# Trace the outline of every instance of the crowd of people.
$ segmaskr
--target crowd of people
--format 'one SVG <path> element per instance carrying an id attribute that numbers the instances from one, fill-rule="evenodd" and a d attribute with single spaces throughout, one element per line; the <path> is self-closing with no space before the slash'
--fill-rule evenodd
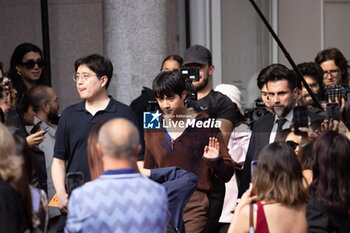
<path id="1" fill-rule="evenodd" d="M 113 75 L 113 65 L 109 59 L 98 54 L 88 55 L 77 59 L 74 65 L 75 73 L 73 78 L 81 101 L 64 109 L 59 117 L 59 102 L 55 90 L 45 84 L 43 55 L 39 47 L 29 42 L 17 46 L 12 55 L 8 73 L 0 66 L 0 232 L 179 232 L 183 233 L 266 232 L 350 232 L 350 132 L 350 97 L 348 93 L 348 63 L 340 50 L 333 48 L 320 51 L 313 62 L 305 62 L 296 66 L 303 77 L 298 77 L 297 73 L 281 64 L 272 64 L 262 69 L 257 78 L 257 84 L 267 113 L 249 125 L 240 101 L 241 90 L 230 84 L 221 84 L 213 88 L 210 83 L 215 69 L 210 51 L 199 44 L 186 49 L 183 59 L 180 55 L 169 55 L 162 61 L 159 74 L 153 79 L 152 87 L 143 87 L 141 95 L 128 106 L 108 95 L 107 90 Z M 299 125 L 301 110 L 307 121 L 307 125 Z M 184 74 L 194 70 L 199 73 L 197 79 Z M 310 93 L 302 83 L 301 78 L 309 85 Z"/>

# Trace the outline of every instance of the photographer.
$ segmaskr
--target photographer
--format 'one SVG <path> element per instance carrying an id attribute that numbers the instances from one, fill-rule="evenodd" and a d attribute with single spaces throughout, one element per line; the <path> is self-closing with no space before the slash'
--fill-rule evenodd
<path id="1" fill-rule="evenodd" d="M 341 85 L 347 92 L 348 84 L 348 63 L 346 59 L 339 49 L 335 48 L 331 48 L 320 51 L 315 58 L 315 62 L 320 65 L 323 71 L 323 85 L 327 91 L 327 86 L 334 85 Z M 336 98 L 331 102 L 335 101 L 339 103 L 340 113 L 340 120 L 344 122 L 347 127 L 350 128 L 350 104 L 349 93 L 344 93 L 341 99 Z"/>
<path id="2" fill-rule="evenodd" d="M 236 108 L 233 102 L 226 96 L 213 90 L 211 86 L 211 81 L 215 68 L 212 62 L 212 54 L 208 49 L 200 45 L 194 45 L 185 50 L 183 67 L 197 67 L 200 71 L 200 76 L 199 81 L 192 83 L 197 93 L 197 100 L 187 99 L 187 107 L 193 107 L 198 112 L 205 112 L 212 118 L 214 118 L 222 123 L 220 129 L 222 131 L 226 146 L 229 141 L 231 133 L 234 127 L 234 123 L 236 119 Z M 223 182 L 213 177 L 214 192 L 211 192 L 209 198 L 211 203 L 210 210 L 210 214 L 208 219 L 207 232 L 218 232 L 219 226 L 218 222 L 221 214 L 225 192 L 225 186 Z"/>
<path id="3" fill-rule="evenodd" d="M 223 133 L 226 143 L 228 143 L 230 136 L 234 126 L 235 117 L 235 107 L 231 100 L 226 96 L 216 91 L 212 90 L 211 83 L 212 76 L 214 72 L 215 68 L 212 62 L 212 55 L 210 51 L 206 48 L 200 45 L 195 45 L 188 48 L 185 52 L 184 56 L 184 60 L 183 67 L 196 67 L 200 69 L 200 78 L 198 82 L 192 82 L 193 86 L 197 92 L 197 100 L 188 100 L 188 107 L 192 107 L 198 112 L 204 112 L 217 120 L 221 121 L 222 127 L 220 128 Z"/>

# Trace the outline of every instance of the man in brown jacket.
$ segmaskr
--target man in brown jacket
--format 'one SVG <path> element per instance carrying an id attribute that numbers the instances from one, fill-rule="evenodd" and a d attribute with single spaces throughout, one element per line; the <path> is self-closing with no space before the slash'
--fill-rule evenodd
<path id="1" fill-rule="evenodd" d="M 158 124 L 156 129 L 145 129 L 145 153 L 144 168 L 151 168 L 177 166 L 185 170 L 192 172 L 198 176 L 199 180 L 197 189 L 185 207 L 184 212 L 184 219 L 186 232 L 205 232 L 210 205 L 208 198 L 209 194 L 212 190 L 211 178 L 215 176 L 224 182 L 229 181 L 234 172 L 234 164 L 231 158 L 228 154 L 220 128 L 221 122 L 209 117 L 206 113 L 198 113 L 191 109 L 187 109 L 184 104 L 186 93 L 186 84 L 179 71 L 175 70 L 160 73 L 153 82 L 153 90 L 163 114 L 153 115 L 157 120 Z"/>

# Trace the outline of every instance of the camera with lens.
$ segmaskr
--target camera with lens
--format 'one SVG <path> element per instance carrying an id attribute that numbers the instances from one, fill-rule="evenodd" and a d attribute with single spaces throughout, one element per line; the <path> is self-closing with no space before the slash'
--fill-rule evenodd
<path id="1" fill-rule="evenodd" d="M 329 85 L 325 87 L 325 93 L 326 101 L 331 100 L 331 102 L 336 102 L 336 98 L 339 100 L 337 101 L 341 101 L 342 98 L 344 98 L 346 102 L 347 98 L 347 91 L 345 87 L 338 84 L 336 85 Z"/>
<path id="2" fill-rule="evenodd" d="M 254 100 L 254 107 L 245 109 L 244 114 L 247 119 L 247 124 L 252 128 L 255 122 L 261 117 L 267 114 L 268 112 L 268 111 L 264 103 L 261 98 L 256 98 L 258 99 Z"/>
<path id="3" fill-rule="evenodd" d="M 199 75 L 199 68 L 197 67 L 184 67 L 180 69 L 180 70 L 182 78 L 186 81 L 186 88 L 187 94 L 186 99 L 193 100 L 197 100 L 197 92 L 195 88 L 193 87 L 192 82 L 195 81 L 199 81 L 200 76 Z"/>
<path id="4" fill-rule="evenodd" d="M 148 103 L 148 105 L 146 110 L 150 112 L 156 111 L 161 109 L 160 108 L 157 101 L 155 100 L 149 100 Z"/>

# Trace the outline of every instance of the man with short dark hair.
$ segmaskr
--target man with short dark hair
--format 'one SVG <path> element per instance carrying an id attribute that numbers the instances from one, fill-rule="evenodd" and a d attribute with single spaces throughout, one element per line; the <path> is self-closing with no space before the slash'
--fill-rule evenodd
<path id="1" fill-rule="evenodd" d="M 253 126 L 251 138 L 250 140 L 244 167 L 239 185 L 239 198 L 243 193 L 244 191 L 248 189 L 251 178 L 250 167 L 251 161 L 258 159 L 258 155 L 265 145 L 274 142 L 277 132 L 281 131 L 282 129 L 289 128 L 293 118 L 293 109 L 299 97 L 301 87 L 301 83 L 297 78 L 295 73 L 284 66 L 281 65 L 272 67 L 266 78 L 266 85 L 268 92 L 268 99 L 270 107 L 274 114 L 267 114 L 258 119 Z"/>
<path id="2" fill-rule="evenodd" d="M 280 64 L 271 64 L 260 71 L 257 78 L 257 85 L 259 89 L 261 92 L 261 99 L 262 99 L 264 103 L 266 108 L 271 112 L 270 106 L 268 100 L 268 92 L 266 84 L 267 83 L 267 79 L 271 71 L 279 67 L 283 68 L 282 67 L 286 68 L 284 65 Z"/>
<path id="3" fill-rule="evenodd" d="M 51 170 L 51 166 L 53 158 L 56 133 L 58 121 L 58 111 L 59 107 L 58 98 L 56 94 L 53 89 L 48 86 L 38 85 L 30 89 L 29 94 L 32 101 L 33 107 L 35 114 L 34 121 L 35 125 L 39 125 L 39 131 L 46 131 L 45 137 L 38 147 L 44 153 L 45 157 L 45 162 L 47 178 L 47 193 L 49 201 L 51 200 L 56 192 L 52 181 Z M 49 217 L 48 232 L 56 232 L 56 230 L 60 214 L 59 208 L 55 207 L 49 206 Z"/>
<path id="4" fill-rule="evenodd" d="M 301 84 L 297 78 L 294 72 L 286 68 L 276 69 L 272 71 L 267 79 L 267 86 L 270 106 L 275 115 L 275 121 L 273 129 L 276 128 L 277 121 L 285 119 L 285 123 L 281 126 L 287 125 L 289 127 L 293 117 L 293 109 L 299 97 L 300 90 L 301 88 Z M 271 134 L 270 139 L 271 144 L 274 140 L 276 135 Z"/>
<path id="5" fill-rule="evenodd" d="M 93 54 L 79 59 L 75 62 L 75 74 L 73 79 L 76 83 L 76 86 L 82 102 L 73 105 L 65 109 L 62 114 L 58 125 L 54 153 L 54 158 L 52 164 L 52 175 L 53 181 L 58 197 L 59 207 L 63 213 L 67 212 L 68 197 L 65 186 L 65 177 L 67 172 L 83 172 L 86 181 L 90 181 L 90 175 L 87 156 L 87 141 L 90 130 L 98 122 L 118 117 L 129 119 L 137 126 L 137 121 L 133 111 L 126 105 L 117 101 L 111 97 L 107 95 L 107 88 L 113 75 L 113 66 L 110 60 L 97 54 Z M 57 231 L 64 231 L 61 228 Z"/>
<path id="6" fill-rule="evenodd" d="M 149 179 L 144 177 L 136 171 L 136 162 L 138 154 L 141 148 L 139 141 L 139 134 L 138 130 L 133 123 L 125 119 L 118 118 L 110 120 L 103 125 L 100 129 L 96 146 L 98 154 L 102 159 L 104 171 L 100 177 L 74 190 L 69 201 L 69 211 L 66 228 L 67 232 L 88 232 L 92 233 L 109 232 L 117 232 L 124 233 L 131 232 L 146 233 L 150 232 L 155 233 L 165 233 L 168 220 L 168 204 L 166 191 L 161 185 Z"/>
<path id="7" fill-rule="evenodd" d="M 51 87 L 43 85 L 37 85 L 39 86 L 35 86 L 29 91 L 29 95 L 32 101 L 33 105 L 33 109 L 36 114 L 36 117 L 43 122 L 51 126 L 57 126 L 58 122 L 58 114 L 59 104 L 57 95 Z"/>
<path id="8" fill-rule="evenodd" d="M 144 168 L 152 168 L 177 166 L 185 170 L 196 174 L 199 178 L 197 189 L 194 193 L 184 209 L 184 219 L 186 232 L 205 232 L 208 219 L 209 210 L 211 203 L 208 199 L 210 193 L 215 191 L 212 182 L 213 177 L 216 177 L 223 182 L 229 181 L 234 173 L 234 164 L 228 153 L 220 128 L 220 122 L 216 122 L 215 119 L 202 112 L 198 113 L 191 108 L 187 109 L 184 104 L 186 96 L 186 84 L 179 71 L 175 70 L 159 73 L 153 82 L 153 91 L 160 107 L 163 113 L 159 129 L 149 129 L 145 130 L 145 155 Z"/>
<path id="9" fill-rule="evenodd" d="M 320 101 L 324 98 L 323 79 L 323 72 L 320 66 L 317 64 L 313 62 L 303 62 L 305 63 L 298 64 L 297 67 L 303 76 L 306 82 L 317 99 Z M 299 104 L 304 105 L 315 105 L 311 97 L 306 89 L 303 84 L 301 95 L 299 100 Z"/>

